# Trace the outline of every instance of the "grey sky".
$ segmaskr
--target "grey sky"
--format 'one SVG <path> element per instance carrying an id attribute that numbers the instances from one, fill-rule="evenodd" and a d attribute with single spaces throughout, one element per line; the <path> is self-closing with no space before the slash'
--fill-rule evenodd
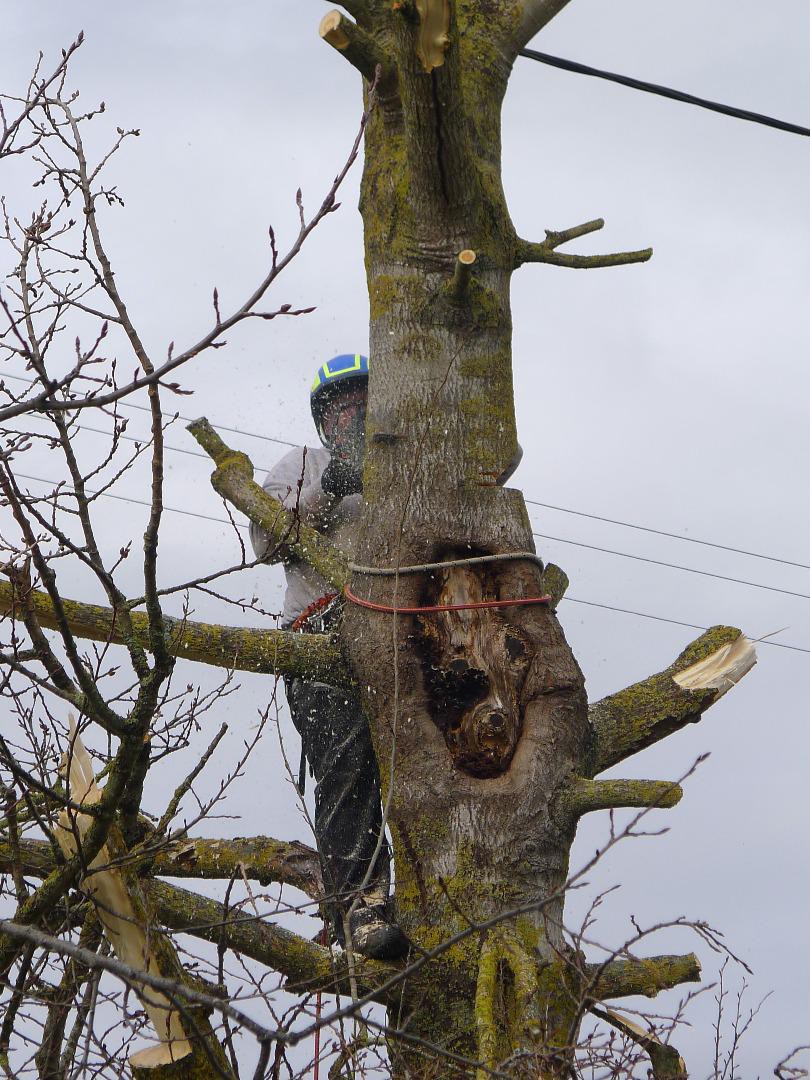
<path id="1" fill-rule="evenodd" d="M 514 276 L 514 365 L 522 465 L 512 482 L 529 498 L 810 564 L 806 493 L 810 247 L 807 194 L 810 141 L 525 61 L 517 63 L 504 115 L 504 181 L 516 226 L 528 239 L 602 215 L 607 227 L 570 248 L 587 252 L 654 246 L 654 259 L 645 266 L 584 272 L 529 266 Z M 142 129 L 111 167 L 127 206 L 103 215 L 120 285 L 148 344 L 158 352 L 193 341 L 209 325 L 211 288 L 218 286 L 223 310 L 242 301 L 268 265 L 267 225 L 272 222 L 282 246 L 296 231 L 295 189 L 313 210 L 348 152 L 360 117 L 359 77 L 316 37 L 325 5 L 314 0 L 113 4 L 3 1 L 2 90 L 21 89 L 38 48 L 50 63 L 80 28 L 87 34 L 71 76 L 87 104 L 103 97 L 110 115 L 95 126 L 100 138 L 119 125 Z M 652 823 L 671 827 L 667 835 L 622 846 L 593 876 L 591 893 L 620 882 L 623 887 L 605 903 L 601 935 L 610 944 L 624 939 L 629 913 L 649 923 L 686 914 L 710 921 L 754 970 L 750 1004 L 774 990 L 747 1040 L 741 1076 L 769 1075 L 781 1055 L 810 1036 L 810 935 L 807 930 L 808 734 L 806 687 L 810 655 L 762 645 L 756 670 L 696 727 L 629 761 L 620 774 L 674 779 L 706 750 L 712 755 L 689 782 L 682 805 Z M 810 6 L 803 2 L 603 0 L 575 0 L 534 43 L 540 49 L 810 125 Z M 182 412 L 253 432 L 313 443 L 306 396 L 315 366 L 334 352 L 364 350 L 368 341 L 361 226 L 356 208 L 359 167 L 347 182 L 341 211 L 322 225 L 273 293 L 273 302 L 318 306 L 304 319 L 248 324 L 181 377 L 194 396 L 176 399 Z M 568 570 L 572 597 L 705 626 L 730 622 L 754 638 L 787 627 L 775 640 L 810 649 L 810 601 L 540 539 L 537 550 Z M 565 602 L 560 615 L 595 698 L 666 666 L 697 631 Z M 809 594 L 810 572 L 531 507 L 536 531 Z M 268 750 L 228 810 L 244 818 L 220 824 L 235 834 L 306 835 Z M 164 583 L 231 562 L 238 553 L 226 528 L 168 513 L 161 548 Z M 175 453 L 167 483 L 166 504 L 222 517 L 204 462 Z M 707 994 L 679 1045 L 698 1077 L 710 1070 L 712 1002 Z M 268 693 L 265 680 L 248 677 L 231 707 L 231 758 Z M 142 511 L 117 502 L 104 526 L 111 551 L 143 529 Z M 232 587 L 235 595 L 261 594 L 270 608 L 280 608 L 281 572 L 262 568 Z M 22 168 L 13 163 L 2 183 L 11 208 L 29 204 Z M 259 466 L 269 465 L 284 448 L 233 435 Z M 577 841 L 573 863 L 587 859 L 606 825 L 590 821 Z M 239 614 L 200 597 L 198 615 L 235 623 Z M 664 935 L 653 951 L 692 949 L 686 934 Z M 120 493 L 144 499 L 143 472 L 125 477 Z M 166 441 L 196 450 L 180 423 Z M 51 478 L 58 464 L 43 453 L 35 475 Z M 708 979 L 718 962 L 698 943 Z M 130 431 L 146 433 L 146 424 L 134 413 Z M 100 448 L 88 433 L 84 452 Z M 81 594 L 78 578 L 64 591 Z"/>

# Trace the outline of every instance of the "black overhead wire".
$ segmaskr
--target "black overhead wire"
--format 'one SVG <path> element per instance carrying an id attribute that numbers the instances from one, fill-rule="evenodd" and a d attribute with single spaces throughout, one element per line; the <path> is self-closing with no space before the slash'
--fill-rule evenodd
<path id="1" fill-rule="evenodd" d="M 751 551 L 694 537 L 556 505 L 525 497 L 526 504 L 622 527 L 632 530 L 644 532 L 736 554 L 806 570 L 810 570 L 810 565 L 780 557 Z M 214 429 L 287 446 L 298 449 L 298 443 L 219 424 L 213 423 Z M 165 444 L 163 449 L 210 461 L 210 456 L 202 452 Z M 146 446 L 150 437 L 139 438 L 122 433 L 118 437 Z M 77 423 L 78 429 L 100 434 L 111 435 L 109 431 Z M 130 403 L 118 403 L 123 407 L 148 412 L 152 411 L 148 407 Z M 3 377 L 31 383 L 35 380 L 12 375 Z M 224 519 L 212 518 L 207 515 L 198 515 L 211 520 L 225 523 Z M 688 571 L 691 569 L 666 563 L 671 567 Z M 176 414 L 178 418 L 191 422 L 191 418 Z M 261 471 L 269 471 L 266 466 L 255 465 Z M 558 538 L 562 543 L 575 543 L 566 539 Z M 627 553 L 610 551 L 614 554 L 623 555 Z M 177 510 L 181 513 L 192 513 Z"/>
<path id="2" fill-rule="evenodd" d="M 799 598 L 810 600 L 810 594 L 807 594 L 744 579 L 740 579 L 712 572 L 702 570 L 647 557 L 607 548 L 579 541 L 533 532 L 534 537 L 540 538 L 583 548 L 589 550 L 625 558 L 652 565 L 670 568 L 732 583 L 744 585 Z"/>
<path id="3" fill-rule="evenodd" d="M 610 72 L 527 48 L 520 51 L 520 55 L 558 69 L 599 78 L 635 89 L 689 104 L 736 118 L 756 123 L 799 135 L 810 136 L 810 128 L 795 124 L 755 112 L 719 103 L 667 87 L 631 77 Z"/>
<path id="4" fill-rule="evenodd" d="M 664 623 L 705 631 L 708 627 L 656 615 L 618 607 L 599 602 L 564 596 L 563 601 L 584 605 Z M 164 504 L 163 511 L 247 530 L 249 526 L 229 520 Z M 87 494 L 100 496 L 149 508 L 152 504 L 147 501 L 103 491 L 95 492 L 88 490 Z M 810 649 L 785 643 L 759 639 L 760 643 L 800 653 L 810 654 Z M 52 480 L 17 472 L 16 476 L 39 483 L 54 484 Z M 693 572 L 723 580 L 752 585 L 756 583 L 741 581 L 706 572 L 694 570 Z M 786 591 L 759 584 L 757 587 L 779 592 Z M 656 564 L 683 570 L 690 569 L 663 563 Z M 611 554 L 626 554 L 598 548 L 593 550 L 607 551 Z M 577 545 L 593 549 L 593 545 L 582 544 Z M 71 495 L 72 491 L 64 490 L 63 495 Z M 656 563 L 656 560 L 642 559 L 644 561 Z M 543 536 L 534 532 L 534 536 Z M 803 594 L 789 594 L 799 596 Z"/>
<path id="5" fill-rule="evenodd" d="M 611 518 L 604 516 L 546 503 L 525 497 L 525 502 L 532 505 L 584 518 L 627 528 L 634 530 L 687 542 L 745 556 L 803 569 L 810 570 L 810 565 L 775 556 L 752 552 L 747 550 L 680 534 Z"/>

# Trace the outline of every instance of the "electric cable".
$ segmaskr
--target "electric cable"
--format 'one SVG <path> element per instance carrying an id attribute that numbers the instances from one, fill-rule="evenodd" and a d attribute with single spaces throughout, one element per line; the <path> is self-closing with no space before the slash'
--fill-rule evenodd
<path id="1" fill-rule="evenodd" d="M 793 567 L 810 570 L 810 565 L 775 556 L 754 552 L 739 548 L 642 525 L 636 524 L 591 513 L 563 507 L 524 497 L 525 502 L 532 505 L 631 529 L 729 552 Z"/>
<path id="2" fill-rule="evenodd" d="M 213 426 L 218 430 L 250 437 L 269 442 L 288 446 L 295 449 L 299 444 L 286 440 L 261 434 L 244 431 L 239 429 L 218 424 Z M 119 407 L 150 413 L 151 408 L 130 402 L 118 402 Z M 4 374 L 0 382 L 10 379 L 31 384 L 38 380 L 26 378 L 18 375 Z M 196 418 L 176 413 L 175 416 L 179 419 L 189 423 L 193 422 Z M 194 456 L 204 456 L 195 454 Z"/>
<path id="3" fill-rule="evenodd" d="M 533 536 L 587 549 L 657 566 L 665 567 L 719 580 L 800 598 L 810 600 L 810 595 L 778 587 L 715 573 L 638 555 L 622 552 L 583 542 L 553 536 L 533 531 Z"/>
<path id="4" fill-rule="evenodd" d="M 810 565 L 780 557 L 739 548 L 681 534 L 556 505 L 525 497 L 523 499 L 527 504 L 655 535 L 661 536 L 762 560 L 803 569 L 810 570 Z M 267 436 L 226 425 L 212 424 L 214 429 L 297 448 L 300 444 Z M 210 461 L 210 457 L 202 452 L 166 445 L 164 449 L 185 454 L 203 460 Z M 107 435 L 113 434 L 101 429 L 79 424 L 79 429 Z M 122 433 L 120 437 L 136 443 L 146 444 L 149 438 L 141 439 Z M 124 407 L 150 412 L 149 407 L 126 403 L 122 403 Z M 3 377 L 30 383 L 35 381 L 11 374 Z M 265 466 L 255 465 L 261 471 L 269 471 Z M 190 418 L 178 415 L 178 418 L 191 422 Z"/>
<path id="5" fill-rule="evenodd" d="M 709 631 L 711 627 L 691 623 L 629 609 L 622 608 L 606 604 L 568 596 L 564 596 L 560 602 L 567 602 L 599 608 L 613 612 L 626 614 L 655 621 L 702 631 Z M 791 651 L 810 654 L 810 648 L 805 648 L 785 643 L 764 639 L 751 639 L 753 643 L 777 647 Z"/>
<path id="6" fill-rule="evenodd" d="M 678 626 L 705 631 L 708 627 L 655 615 L 617 607 L 602 603 L 568 596 L 564 596 L 561 602 L 568 602 L 580 604 Z M 235 524 L 237 528 L 247 531 L 249 526 L 208 515 L 168 506 L 163 506 L 164 511 L 231 526 Z M 767 640 L 763 640 L 759 643 L 796 652 L 810 654 L 810 649 L 789 644 Z M 144 500 L 139 500 L 106 492 L 98 492 L 101 496 L 150 508 L 151 504 Z M 51 481 L 28 474 L 16 473 L 19 477 L 41 483 L 51 484 Z"/>
<path id="7" fill-rule="evenodd" d="M 810 136 L 810 128 L 805 127 L 755 112 L 719 103 L 667 87 L 631 77 L 610 72 L 534 50 L 526 48 L 520 51 L 521 56 L 562 70 L 594 77 L 726 115 L 802 136 Z"/>
<path id="8" fill-rule="evenodd" d="M 228 519 L 221 519 L 211 515 L 179 508 L 163 505 L 162 510 L 167 512 L 226 525 L 247 531 L 250 526 L 237 522 L 232 522 Z M 99 496 L 152 509 L 152 503 L 148 501 L 97 490 L 85 489 L 89 495 Z M 55 483 L 51 480 L 19 472 L 14 472 L 16 477 L 33 481 L 56 487 Z M 65 491 L 61 494 L 75 496 L 75 492 L 71 489 Z"/>

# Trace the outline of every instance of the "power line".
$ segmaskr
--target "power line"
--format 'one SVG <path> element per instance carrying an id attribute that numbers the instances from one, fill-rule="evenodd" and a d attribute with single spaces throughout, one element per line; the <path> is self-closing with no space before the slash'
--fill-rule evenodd
<path id="1" fill-rule="evenodd" d="M 217 430 L 225 431 L 295 448 L 299 445 L 290 441 L 238 429 L 219 424 L 214 426 Z M 152 412 L 149 407 L 130 402 L 118 402 L 119 407 L 150 413 Z M 3 374 L 2 379 L 10 379 L 31 384 L 37 381 L 16 375 Z M 179 419 L 189 423 L 193 422 L 196 418 L 176 413 L 175 416 Z M 190 453 L 194 456 L 204 456 L 190 451 L 180 451 Z M 89 428 L 86 430 L 98 430 Z"/>
<path id="2" fill-rule="evenodd" d="M 762 560 L 803 569 L 810 570 L 810 565 L 771 555 L 746 550 L 706 540 L 591 513 L 546 503 L 526 497 L 525 503 L 532 505 L 619 526 L 633 530 L 640 531 Z M 297 448 L 300 444 L 224 425 L 212 424 L 216 429 L 248 437 Z M 165 449 L 181 453 L 204 460 L 210 461 L 209 455 L 197 451 L 166 445 Z M 111 432 L 79 424 L 80 429 L 110 436 Z M 120 403 L 125 407 L 150 412 L 149 407 L 128 403 Z M 146 443 L 148 439 L 139 439 L 122 433 L 120 437 L 136 443 Z M 12 375 L 5 375 L 4 377 L 30 383 L 35 381 Z M 178 415 L 178 418 L 191 422 L 191 418 Z M 255 466 L 261 470 L 268 471 L 264 466 Z"/>
<path id="3" fill-rule="evenodd" d="M 653 565 L 674 569 L 724 581 L 743 585 L 777 593 L 810 600 L 810 595 L 765 584 L 732 577 L 651 558 L 614 550 L 591 544 L 534 532 L 533 536 L 616 556 Z"/>
<path id="4" fill-rule="evenodd" d="M 629 609 L 621 608 L 606 604 L 572 597 L 565 595 L 561 602 L 568 602 L 603 609 L 613 612 L 626 614 L 646 619 L 678 626 L 704 631 L 712 628 Z M 764 639 L 754 640 L 754 644 L 761 644 L 785 649 L 791 651 L 810 654 L 810 649 Z"/>
<path id="5" fill-rule="evenodd" d="M 555 68 L 599 78 L 663 97 L 697 106 L 715 112 L 799 135 L 810 136 L 810 128 L 805 127 L 755 112 L 715 102 L 667 87 L 642 80 L 610 72 L 527 48 L 522 50 L 520 55 Z"/>
<path id="6" fill-rule="evenodd" d="M 657 566 L 674 569 L 720 580 L 804 599 L 810 599 L 810 594 L 805 594 L 764 584 L 714 573 L 650 558 L 636 555 L 551 535 L 533 532 L 533 536 L 616 556 Z M 228 519 L 222 519 L 215 516 L 164 505 L 163 509 L 168 512 L 225 525 L 234 524 Z M 147 501 L 108 492 L 93 491 L 88 488 L 88 494 L 101 496 L 149 508 L 152 504 Z M 15 474 L 21 478 L 56 487 L 57 482 L 21 472 Z M 246 530 L 250 527 L 237 522 L 237 528 Z"/>
<path id="7" fill-rule="evenodd" d="M 705 631 L 711 628 L 704 626 L 690 623 L 628 609 L 621 608 L 598 602 L 565 596 L 563 601 L 594 607 L 678 626 Z M 231 526 L 235 524 L 228 519 L 221 519 L 213 516 L 164 505 L 163 509 L 169 512 Z M 89 492 L 108 498 L 131 503 L 149 508 L 151 504 L 147 501 L 114 494 L 110 492 Z M 810 649 L 763 639 L 759 643 L 797 652 L 810 654 Z M 23 473 L 15 473 L 19 477 L 41 483 L 52 484 L 50 480 Z M 236 522 L 236 528 L 246 530 L 250 527 Z"/>
<path id="8" fill-rule="evenodd" d="M 162 510 L 171 513 L 231 526 L 235 524 L 237 528 L 247 531 L 249 526 L 236 522 L 232 522 L 228 519 L 221 519 L 214 516 L 179 508 L 163 505 Z M 108 492 L 86 489 L 88 495 L 99 496 L 148 508 L 152 506 L 151 502 Z M 14 476 L 56 487 L 56 482 L 43 478 L 15 471 Z M 66 495 L 76 495 L 73 490 L 62 493 Z"/>
<path id="9" fill-rule="evenodd" d="M 779 557 L 750 551 L 697 538 L 628 522 L 599 515 L 545 503 L 525 497 L 525 503 L 561 512 L 652 534 L 675 539 L 750 557 L 794 567 L 810 570 L 810 564 L 805 564 Z"/>

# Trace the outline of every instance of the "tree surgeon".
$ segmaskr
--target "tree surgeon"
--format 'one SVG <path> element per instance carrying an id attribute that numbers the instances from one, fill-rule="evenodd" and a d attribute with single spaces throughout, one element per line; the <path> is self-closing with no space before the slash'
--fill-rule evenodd
<path id="1" fill-rule="evenodd" d="M 321 859 L 333 940 L 345 945 L 345 918 L 348 922 L 353 949 L 381 960 L 403 954 L 408 941 L 389 918 L 390 855 L 382 820 L 379 772 L 366 721 L 359 703 L 349 691 L 321 681 L 285 676 L 285 688 L 293 722 L 302 740 L 302 763 L 298 787 L 303 791 L 305 776 L 304 758 L 316 780 L 314 828 Z M 310 397 L 312 414 L 323 448 L 294 448 L 281 459 L 265 478 L 263 488 L 350 553 L 353 548 L 362 502 L 362 469 L 364 457 L 368 359 L 360 354 L 342 354 L 327 361 L 317 370 Z M 335 628 L 341 602 L 328 583 L 311 566 L 289 555 L 285 556 L 286 589 L 284 612 L 285 628 L 323 633 Z M 276 547 L 259 526 L 251 525 L 251 539 L 258 558 Z"/>

